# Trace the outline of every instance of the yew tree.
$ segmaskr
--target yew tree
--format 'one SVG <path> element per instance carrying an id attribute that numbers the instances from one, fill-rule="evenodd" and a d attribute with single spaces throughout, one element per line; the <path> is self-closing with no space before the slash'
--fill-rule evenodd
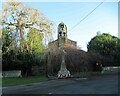
<path id="1" fill-rule="evenodd" d="M 104 34 L 100 34 L 96 36 L 91 39 L 87 46 L 89 54 L 90 53 L 98 53 L 106 58 L 106 60 L 111 61 L 111 65 L 110 63 L 109 66 L 118 65 L 120 64 L 120 39 L 119 39 L 116 37 L 106 33 L 102 33 Z"/>

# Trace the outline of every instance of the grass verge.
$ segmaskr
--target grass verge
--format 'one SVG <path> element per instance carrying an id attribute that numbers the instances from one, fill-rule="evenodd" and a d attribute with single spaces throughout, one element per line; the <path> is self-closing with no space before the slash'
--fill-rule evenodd
<path id="1" fill-rule="evenodd" d="M 45 81 L 49 80 L 48 79 L 48 78 L 44 76 L 31 76 L 29 77 L 24 77 L 18 78 L 20 77 L 8 78 L 2 78 L 2 85 L 3 87 L 8 86 L 20 85 L 24 84 L 35 83 Z"/>

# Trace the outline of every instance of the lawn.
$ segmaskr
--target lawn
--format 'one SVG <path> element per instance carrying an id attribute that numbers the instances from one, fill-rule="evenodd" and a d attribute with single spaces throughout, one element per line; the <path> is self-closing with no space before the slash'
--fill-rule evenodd
<path id="1" fill-rule="evenodd" d="M 31 76 L 29 77 L 24 77 L 18 78 L 20 77 L 8 78 L 2 78 L 2 84 L 3 88 L 5 86 L 10 86 L 17 85 L 26 84 L 40 82 L 49 80 L 48 79 L 48 78 L 44 76 Z"/>

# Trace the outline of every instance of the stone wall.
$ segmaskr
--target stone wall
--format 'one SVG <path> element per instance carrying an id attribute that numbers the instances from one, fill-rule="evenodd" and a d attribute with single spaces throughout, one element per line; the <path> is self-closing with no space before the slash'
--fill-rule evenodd
<path id="1" fill-rule="evenodd" d="M 2 73 L 2 77 L 22 77 L 21 72 L 21 70 L 16 70 L 14 71 L 3 71 Z"/>

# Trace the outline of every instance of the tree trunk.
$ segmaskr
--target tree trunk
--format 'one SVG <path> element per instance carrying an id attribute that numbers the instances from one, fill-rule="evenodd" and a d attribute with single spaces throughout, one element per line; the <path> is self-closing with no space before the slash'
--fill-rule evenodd
<path id="1" fill-rule="evenodd" d="M 24 46 L 24 27 L 21 26 L 20 29 L 20 48 L 21 52 L 23 52 Z"/>

